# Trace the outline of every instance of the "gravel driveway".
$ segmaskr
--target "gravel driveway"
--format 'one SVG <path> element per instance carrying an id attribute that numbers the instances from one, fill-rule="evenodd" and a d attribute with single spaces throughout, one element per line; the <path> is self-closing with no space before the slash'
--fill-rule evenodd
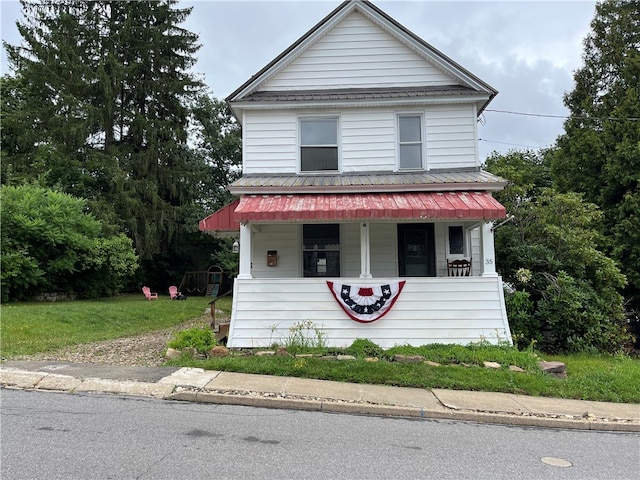
<path id="1" fill-rule="evenodd" d="M 163 364 L 168 341 L 172 339 L 177 331 L 195 327 L 208 327 L 211 320 L 210 314 L 198 318 L 170 328 L 151 332 L 134 336 L 99 342 L 65 347 L 59 350 L 28 356 L 15 357 L 11 360 L 34 360 L 63 361 L 79 363 L 96 363 L 127 366 L 158 366 Z"/>

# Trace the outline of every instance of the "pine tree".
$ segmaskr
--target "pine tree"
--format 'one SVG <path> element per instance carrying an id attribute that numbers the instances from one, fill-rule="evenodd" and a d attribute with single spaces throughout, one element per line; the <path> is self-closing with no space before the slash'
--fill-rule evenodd
<path id="1" fill-rule="evenodd" d="M 596 5 L 596 12 L 591 25 L 592 30 L 584 41 L 583 66 L 574 73 L 575 86 L 573 90 L 565 95 L 565 103 L 572 115 L 565 123 L 565 134 L 558 139 L 558 148 L 552 161 L 552 171 L 554 179 L 561 190 L 581 192 L 587 201 L 597 204 L 605 214 L 601 229 L 606 236 L 610 253 L 620 264 L 630 283 L 626 295 L 640 307 L 640 177 L 640 1 L 608 0 Z"/>
<path id="2" fill-rule="evenodd" d="M 43 182 L 88 200 L 95 214 L 126 231 L 133 241 L 139 255 L 147 260 L 158 254 L 169 254 L 179 242 L 183 224 L 182 210 L 195 200 L 196 191 L 193 187 L 196 173 L 189 163 L 187 136 L 191 102 L 203 86 L 191 72 L 198 48 L 197 36 L 179 26 L 192 10 L 175 8 L 176 0 L 124 2 L 112 1 L 45 0 L 38 2 L 22 0 L 25 21 L 18 24 L 24 42 L 18 46 L 5 45 L 17 79 L 25 84 L 19 97 L 36 133 L 32 149 L 25 155 L 6 158 L 16 175 L 40 164 Z"/>

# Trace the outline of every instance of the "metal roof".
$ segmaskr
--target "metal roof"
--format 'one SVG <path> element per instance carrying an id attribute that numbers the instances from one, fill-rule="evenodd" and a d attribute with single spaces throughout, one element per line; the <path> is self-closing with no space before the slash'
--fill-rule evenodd
<path id="1" fill-rule="evenodd" d="M 461 170 L 401 172 L 378 172 L 343 174 L 291 175 L 274 174 L 268 175 L 251 174 L 243 176 L 229 185 L 228 189 L 233 195 L 248 194 L 299 193 L 358 192 L 362 193 L 377 192 L 438 191 L 468 190 L 498 191 L 506 187 L 507 181 L 488 172 L 477 169 L 459 169 Z"/>
<path id="2" fill-rule="evenodd" d="M 234 234 L 239 231 L 240 225 L 234 218 L 234 212 L 240 201 L 236 200 L 203 219 L 199 223 L 199 230 L 203 232 L 228 233 L 233 232 Z M 226 235 L 218 235 L 222 237 Z"/>
<path id="3" fill-rule="evenodd" d="M 412 192 L 406 193 L 333 194 L 275 195 L 248 195 L 241 198 L 238 206 L 235 210 L 235 220 L 239 222 L 270 223 L 331 222 L 397 221 L 442 220 L 498 220 L 506 217 L 506 209 L 487 192 Z"/>
<path id="4" fill-rule="evenodd" d="M 377 88 L 359 88 L 283 91 L 260 91 L 252 93 L 242 98 L 241 102 L 293 102 L 316 101 L 356 101 L 390 99 L 414 99 L 444 97 L 455 95 L 457 99 L 461 96 L 477 96 L 479 92 L 464 86 L 452 85 L 447 86 L 399 87 Z"/>

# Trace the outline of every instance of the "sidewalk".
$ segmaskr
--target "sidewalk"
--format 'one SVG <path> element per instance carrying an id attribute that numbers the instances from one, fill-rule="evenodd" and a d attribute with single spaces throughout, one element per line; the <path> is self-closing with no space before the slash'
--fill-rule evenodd
<path id="1" fill-rule="evenodd" d="M 9 361 L 0 365 L 0 383 L 3 387 L 76 393 L 90 392 L 153 397 L 169 400 L 205 403 L 228 404 L 273 408 L 295 409 L 388 416 L 457 420 L 501 424 L 595 430 L 640 432 L 640 404 L 626 404 L 534 397 L 501 393 L 460 391 L 435 389 L 431 390 L 335 382 L 329 381 L 212 371 L 195 368 L 163 367 L 123 367 L 95 364 L 78 364 L 58 362 Z"/>

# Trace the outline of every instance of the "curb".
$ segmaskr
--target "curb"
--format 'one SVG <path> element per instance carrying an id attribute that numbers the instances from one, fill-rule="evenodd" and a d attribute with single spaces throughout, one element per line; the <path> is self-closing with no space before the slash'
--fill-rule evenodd
<path id="1" fill-rule="evenodd" d="M 172 401 L 246 406 L 279 409 L 285 409 L 417 419 L 448 420 L 506 425 L 584 430 L 626 432 L 640 432 L 640 421 L 626 419 L 580 418 L 555 415 L 513 413 L 451 408 L 440 401 L 437 409 L 413 406 L 397 405 L 327 398 L 284 395 L 264 392 L 247 391 L 222 393 L 206 389 L 202 383 L 180 385 L 166 376 L 157 382 L 149 382 L 130 380 L 111 380 L 91 377 L 83 378 L 53 373 L 28 371 L 10 368 L 0 368 L 0 383 L 4 388 L 69 393 L 102 393 L 141 397 L 148 397 Z"/>

